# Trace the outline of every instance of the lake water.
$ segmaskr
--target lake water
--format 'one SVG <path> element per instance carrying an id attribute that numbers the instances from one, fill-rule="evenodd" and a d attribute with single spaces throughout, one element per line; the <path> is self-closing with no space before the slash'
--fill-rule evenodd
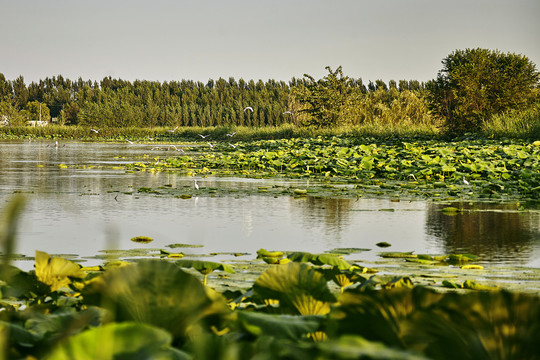
<path id="1" fill-rule="evenodd" d="M 180 249 L 187 254 L 207 254 L 213 252 L 238 252 L 254 254 L 259 249 L 322 252 L 337 248 L 367 248 L 372 250 L 360 254 L 367 261 L 375 260 L 380 249 L 374 244 L 384 241 L 393 245 L 386 250 L 436 254 L 464 252 L 480 255 L 484 263 L 540 267 L 540 211 L 516 211 L 516 205 L 476 203 L 462 205 L 469 210 L 454 216 L 444 215 L 440 210 L 443 205 L 429 201 L 409 201 L 393 202 L 389 199 L 341 199 L 306 197 L 250 195 L 240 191 L 237 195 L 211 197 L 207 194 L 186 199 L 137 193 L 140 187 L 156 188 L 162 186 L 191 189 L 195 179 L 202 188 L 252 189 L 274 185 L 302 187 L 306 182 L 261 179 L 188 177 L 173 173 L 127 172 L 120 166 L 133 161 L 150 161 L 157 156 L 164 158 L 178 153 L 152 149 L 152 144 L 115 144 L 68 142 L 55 146 L 54 141 L 26 142 L 0 142 L 0 207 L 4 207 L 15 192 L 25 193 L 28 202 L 19 224 L 16 252 L 28 256 L 39 250 L 55 254 L 74 254 L 76 261 L 85 261 L 87 265 L 101 262 L 93 257 L 105 249 L 166 248 L 166 245 L 178 243 L 200 245 L 204 247 Z M 137 236 L 149 236 L 155 240 L 149 244 L 134 243 L 130 239 Z M 15 264 L 24 269 L 32 268 L 33 263 L 20 261 Z"/>

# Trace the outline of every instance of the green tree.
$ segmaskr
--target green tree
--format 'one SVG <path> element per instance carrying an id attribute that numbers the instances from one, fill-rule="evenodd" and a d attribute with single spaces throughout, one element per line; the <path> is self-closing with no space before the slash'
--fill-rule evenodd
<path id="1" fill-rule="evenodd" d="M 39 101 L 33 101 L 28 103 L 27 104 L 26 109 L 30 120 L 35 120 L 48 121 L 50 118 L 50 111 L 46 104 L 38 102 Z"/>
<path id="2" fill-rule="evenodd" d="M 446 126 L 449 133 L 458 134 L 481 129 L 483 121 L 489 121 L 492 116 L 510 110 L 523 110 L 530 107 L 538 97 L 539 74 L 534 64 L 526 56 L 477 48 L 476 49 L 456 50 L 443 60 L 443 69 L 439 71 L 437 79 L 430 81 L 427 85 L 431 102 L 435 110 L 445 118 Z"/>
<path id="3" fill-rule="evenodd" d="M 349 78 L 343 75 L 341 65 L 334 72 L 328 65 L 327 68 L 329 74 L 323 78 L 317 81 L 310 75 L 305 74 L 306 81 L 304 85 L 301 85 L 295 88 L 295 96 L 302 106 L 301 112 L 309 115 L 305 122 L 309 125 L 314 125 L 318 127 L 330 127 L 338 125 L 341 111 L 352 89 L 348 84 Z"/>

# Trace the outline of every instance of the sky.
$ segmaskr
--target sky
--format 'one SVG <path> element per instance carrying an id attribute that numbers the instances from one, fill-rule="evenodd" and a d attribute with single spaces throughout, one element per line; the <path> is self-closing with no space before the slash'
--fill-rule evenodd
<path id="1" fill-rule="evenodd" d="M 412 80 L 427 81 L 436 77 L 442 66 L 441 61 L 455 50 L 478 47 L 525 55 L 540 68 L 540 0 L 327 0 L 92 0 L 0 0 L 0 72 L 10 81 L 22 75 L 27 84 L 58 75 L 74 80 L 78 79 L 98 81 L 108 76 L 125 80 L 178 81 L 183 79 L 205 82 L 222 78 L 287 81 L 308 74 L 317 79 L 327 75 L 326 65 L 334 70 L 340 65 L 345 75 L 366 81 Z"/>

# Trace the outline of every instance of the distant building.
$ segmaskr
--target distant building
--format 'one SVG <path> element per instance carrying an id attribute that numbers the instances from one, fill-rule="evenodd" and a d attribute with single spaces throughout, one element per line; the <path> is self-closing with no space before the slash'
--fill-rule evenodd
<path id="1" fill-rule="evenodd" d="M 45 126 L 49 123 L 46 121 L 28 121 L 26 122 L 28 126 L 38 127 L 43 126 Z"/>

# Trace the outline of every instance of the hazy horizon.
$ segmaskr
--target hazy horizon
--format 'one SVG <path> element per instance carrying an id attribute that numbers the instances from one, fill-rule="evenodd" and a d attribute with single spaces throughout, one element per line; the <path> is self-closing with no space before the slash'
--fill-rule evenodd
<path id="1" fill-rule="evenodd" d="M 525 55 L 540 67 L 540 0 L 487 0 L 475 1 L 459 0 L 451 3 L 435 0 L 393 0 L 374 2 L 359 0 L 346 0 L 332 3 L 320 0 L 256 0 L 224 1 L 212 0 L 197 2 L 162 0 L 151 2 L 135 0 L 128 3 L 98 0 L 93 2 L 53 0 L 45 2 L 0 0 L 0 9 L 4 15 L 0 27 L 0 72 L 10 81 L 22 75 L 27 84 L 60 75 L 66 78 L 99 81 L 108 76 L 125 80 L 171 81 L 190 80 L 205 82 L 230 77 L 237 79 L 289 81 L 307 74 L 319 79 L 327 74 L 326 65 L 334 69 L 341 65 L 345 75 L 367 81 L 411 80 L 426 81 L 435 78 L 442 66 L 441 61 L 454 50 L 479 47 Z"/>

